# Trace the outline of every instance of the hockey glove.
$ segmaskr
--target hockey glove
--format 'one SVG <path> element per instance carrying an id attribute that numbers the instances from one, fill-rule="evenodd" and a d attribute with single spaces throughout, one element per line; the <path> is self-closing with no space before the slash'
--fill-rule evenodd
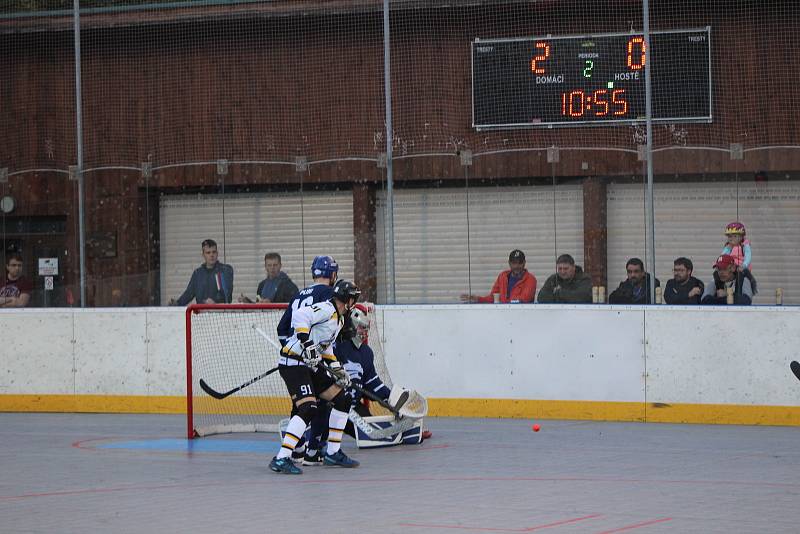
<path id="1" fill-rule="evenodd" d="M 303 348 L 302 355 L 303 362 L 310 368 L 316 368 L 320 363 L 322 358 L 318 355 L 316 346 L 314 345 L 312 341 L 308 340 L 302 343 Z"/>
<path id="2" fill-rule="evenodd" d="M 346 370 L 342 367 L 341 363 L 337 361 L 334 361 L 329 364 L 329 369 L 333 375 L 337 385 L 345 389 L 349 387 L 351 383 L 350 378 Z"/>

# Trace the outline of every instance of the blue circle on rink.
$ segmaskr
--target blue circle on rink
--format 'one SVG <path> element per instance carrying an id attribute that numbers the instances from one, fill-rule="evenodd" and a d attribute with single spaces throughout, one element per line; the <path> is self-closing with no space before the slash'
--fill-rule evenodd
<path id="1" fill-rule="evenodd" d="M 229 453 L 233 452 L 246 453 L 261 453 L 274 455 L 278 440 L 233 440 L 229 439 L 217 440 L 201 439 L 197 440 L 166 438 L 162 439 L 134 440 L 98 444 L 93 448 L 102 449 L 120 449 L 189 452 Z"/>

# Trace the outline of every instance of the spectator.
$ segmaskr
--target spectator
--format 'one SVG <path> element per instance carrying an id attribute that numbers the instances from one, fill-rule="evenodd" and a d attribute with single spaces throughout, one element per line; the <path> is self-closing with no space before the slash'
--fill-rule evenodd
<path id="1" fill-rule="evenodd" d="M 752 277 L 747 269 L 739 269 L 733 256 L 723 253 L 714 264 L 715 269 L 712 280 L 705 287 L 701 302 L 705 305 L 727 305 L 727 292 L 730 287 L 733 291 L 733 304 L 744 305 L 752 305 L 752 298 L 756 291 Z"/>
<path id="2" fill-rule="evenodd" d="M 626 264 L 627 279 L 620 283 L 619 287 L 609 295 L 609 303 L 614 304 L 651 304 L 651 278 L 650 274 L 645 272 L 642 260 L 638 258 L 630 258 Z M 660 281 L 655 277 L 655 287 L 660 287 Z"/>
<path id="3" fill-rule="evenodd" d="M 6 275 L 4 285 L 0 287 L 0 307 L 6 308 L 17 307 L 26 307 L 29 303 L 33 286 L 31 281 L 26 277 L 22 275 L 23 262 L 22 257 L 19 253 L 12 253 L 8 255 L 6 262 Z"/>
<path id="4" fill-rule="evenodd" d="M 273 252 L 265 254 L 264 260 L 267 277 L 259 283 L 256 293 L 256 302 L 275 303 L 289 303 L 299 290 L 288 275 L 281 270 L 282 264 L 280 254 Z M 253 301 L 243 294 L 237 299 L 241 302 L 251 303 Z"/>
<path id="5" fill-rule="evenodd" d="M 668 281 L 666 285 L 663 297 L 666 303 L 678 305 L 683 304 L 700 304 L 701 298 L 704 290 L 704 286 L 703 282 L 692 276 L 693 268 L 692 261 L 684 257 L 680 257 L 674 260 L 673 274 L 674 278 Z"/>
<path id="6" fill-rule="evenodd" d="M 500 303 L 533 303 L 536 290 L 537 281 L 534 275 L 526 270 L 525 254 L 521 250 L 515 249 L 509 254 L 509 269 L 501 272 L 498 276 L 489 295 L 479 296 L 463 294 L 459 297 L 465 302 L 480 302 L 487 303 L 494 302 L 494 294 L 498 294 Z"/>
<path id="7" fill-rule="evenodd" d="M 204 263 L 194 271 L 185 291 L 177 300 L 171 299 L 168 304 L 186 306 L 193 298 L 198 303 L 232 303 L 234 269 L 229 265 L 218 262 L 218 253 L 216 241 L 208 238 L 201 243 Z"/>
<path id="8" fill-rule="evenodd" d="M 538 295 L 538 302 L 543 303 L 592 303 L 592 286 L 591 277 L 583 271 L 581 267 L 576 265 L 573 257 L 568 254 L 562 254 L 556 261 L 556 273 L 548 277 Z"/>
<path id="9" fill-rule="evenodd" d="M 725 231 L 726 239 L 726 243 L 721 253 L 723 255 L 731 255 L 734 259 L 739 270 L 747 269 L 751 270 L 752 254 L 750 241 L 746 237 L 746 228 L 741 222 L 735 221 L 728 224 Z"/>

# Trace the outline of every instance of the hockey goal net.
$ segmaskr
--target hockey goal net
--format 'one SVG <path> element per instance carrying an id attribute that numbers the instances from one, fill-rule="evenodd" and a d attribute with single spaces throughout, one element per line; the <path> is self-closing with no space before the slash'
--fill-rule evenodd
<path id="1" fill-rule="evenodd" d="M 264 333 L 277 344 L 277 325 L 286 308 L 286 304 L 189 305 L 186 312 L 187 418 L 188 438 L 192 438 L 213 434 L 237 432 L 264 432 L 277 431 L 279 420 L 289 417 L 291 406 L 285 385 L 278 372 L 274 372 L 263 378 L 222 399 L 213 398 L 200 387 L 200 379 L 216 391 L 226 392 L 238 387 L 263 374 L 277 365 L 278 350 L 264 337 Z M 369 344 L 375 355 L 375 369 L 390 388 L 392 383 L 386 364 L 380 336 L 380 329 L 373 304 L 366 303 L 371 320 Z"/>

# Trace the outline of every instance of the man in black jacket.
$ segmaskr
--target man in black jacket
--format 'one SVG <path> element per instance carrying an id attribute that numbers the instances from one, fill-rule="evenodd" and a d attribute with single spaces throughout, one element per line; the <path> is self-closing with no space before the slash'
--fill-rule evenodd
<path id="1" fill-rule="evenodd" d="M 630 258 L 626 264 L 627 279 L 620 283 L 619 287 L 609 295 L 609 304 L 651 304 L 650 291 L 651 278 L 649 273 L 645 273 L 644 265 L 641 259 L 637 258 Z M 660 282 L 656 277 L 655 282 L 655 287 L 660 287 Z"/>
<path id="2" fill-rule="evenodd" d="M 688 258 L 680 257 L 674 260 L 673 278 L 667 282 L 663 295 L 664 301 L 668 304 L 680 305 L 699 304 L 704 290 L 704 286 L 703 282 L 692 276 L 693 270 L 693 264 Z"/>
<path id="3" fill-rule="evenodd" d="M 282 266 L 281 256 L 275 252 L 270 252 L 265 255 L 264 260 L 267 277 L 259 283 L 256 293 L 256 302 L 273 303 L 289 303 L 299 290 L 289 276 L 281 270 Z M 239 302 L 251 302 L 253 301 L 243 294 L 238 298 Z"/>

